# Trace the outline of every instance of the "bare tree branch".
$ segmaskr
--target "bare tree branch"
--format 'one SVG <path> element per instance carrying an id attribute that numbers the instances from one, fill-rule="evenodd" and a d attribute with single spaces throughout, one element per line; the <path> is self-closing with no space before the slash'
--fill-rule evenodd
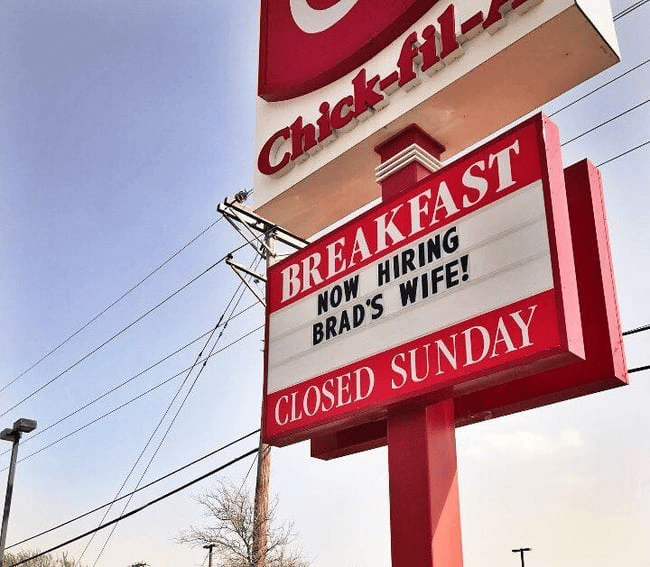
<path id="1" fill-rule="evenodd" d="M 204 514 L 207 519 L 207 524 L 202 526 L 193 526 L 179 533 L 176 539 L 179 543 L 195 546 L 214 545 L 215 563 L 217 567 L 254 567 L 253 548 L 253 534 L 256 527 L 254 523 L 254 508 L 251 496 L 245 491 L 225 482 L 221 482 L 213 489 L 194 498 L 204 509 Z M 270 505 L 267 517 L 259 521 L 267 524 L 266 567 L 309 567 L 309 562 L 303 558 L 299 552 L 290 548 L 297 535 L 291 523 L 275 524 L 275 517 L 278 503 L 276 497 Z"/>

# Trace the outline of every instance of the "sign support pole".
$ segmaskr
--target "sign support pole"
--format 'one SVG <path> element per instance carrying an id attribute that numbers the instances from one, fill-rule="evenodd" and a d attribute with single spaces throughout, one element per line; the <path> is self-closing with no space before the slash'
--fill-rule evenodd
<path id="1" fill-rule="evenodd" d="M 462 567 L 462 557 L 453 400 L 448 399 L 424 408 L 416 408 L 390 414 L 388 418 L 388 447 L 392 567 Z"/>
<path id="2" fill-rule="evenodd" d="M 426 407 L 408 408 L 389 413 L 387 428 L 390 504 L 392 567 L 462 567 L 462 556 L 455 433 L 454 400 L 447 399 Z M 382 163 L 377 169 L 377 176 L 382 188 L 382 199 L 387 200 L 407 189 L 440 167 L 440 157 L 445 148 L 416 125 L 411 125 L 376 148 Z"/>

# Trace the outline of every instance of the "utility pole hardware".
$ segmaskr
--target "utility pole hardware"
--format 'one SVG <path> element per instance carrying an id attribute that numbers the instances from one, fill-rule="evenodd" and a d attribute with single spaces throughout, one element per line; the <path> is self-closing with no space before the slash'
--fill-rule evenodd
<path id="1" fill-rule="evenodd" d="M 217 209 L 231 225 L 266 261 L 267 269 L 276 259 L 276 243 L 284 244 L 296 250 L 303 248 L 308 242 L 283 228 L 255 214 L 250 207 L 243 204 L 249 193 L 241 191 L 233 198 L 227 198 L 217 206 Z M 269 510 L 269 484 L 271 447 L 263 442 L 260 435 L 254 505 L 252 556 L 254 567 L 266 567 L 267 538 Z M 232 253 L 227 257 L 226 262 L 261 304 L 265 306 L 265 301 L 256 288 L 252 286 L 245 276 L 249 277 L 256 281 L 267 281 L 265 277 L 234 261 Z M 210 567 L 211 567 L 212 548 L 210 548 Z"/>

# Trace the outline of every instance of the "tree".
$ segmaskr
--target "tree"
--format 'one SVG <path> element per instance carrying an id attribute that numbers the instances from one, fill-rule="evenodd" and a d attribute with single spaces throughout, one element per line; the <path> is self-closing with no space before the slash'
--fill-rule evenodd
<path id="1" fill-rule="evenodd" d="M 253 556 L 254 504 L 248 491 L 236 487 L 230 483 L 220 482 L 214 489 L 195 497 L 196 501 L 203 506 L 205 514 L 209 519 L 208 524 L 201 527 L 192 526 L 189 530 L 181 531 L 177 538 L 178 542 L 195 546 L 214 545 L 215 565 L 222 567 L 255 567 L 255 560 Z M 296 536 L 292 523 L 278 524 L 275 519 L 277 504 L 277 497 L 269 507 L 269 513 L 266 519 L 267 529 L 266 567 L 308 567 L 309 562 L 302 558 L 300 553 L 290 547 Z"/>
<path id="2" fill-rule="evenodd" d="M 18 567 L 82 567 L 78 561 L 69 557 L 67 553 L 63 552 L 61 556 L 55 557 L 50 554 L 42 555 L 33 559 L 28 559 L 40 553 L 36 550 L 22 550 L 15 553 L 6 553 L 4 556 L 3 567 L 10 567 L 16 563 L 22 561 L 26 561 Z"/>

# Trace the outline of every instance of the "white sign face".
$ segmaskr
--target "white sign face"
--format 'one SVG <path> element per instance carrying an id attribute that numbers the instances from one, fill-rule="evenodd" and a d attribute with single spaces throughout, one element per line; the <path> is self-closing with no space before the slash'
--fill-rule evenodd
<path id="1" fill-rule="evenodd" d="M 341 56 L 345 61 L 362 62 L 345 74 L 323 85 L 342 65 L 313 70 L 315 88 L 293 84 L 290 72 L 274 91 L 271 84 L 258 100 L 256 147 L 257 165 L 254 183 L 257 212 L 302 236 L 309 236 L 377 197 L 380 191 L 372 173 L 379 162 L 373 148 L 411 123 L 416 123 L 446 148 L 444 160 L 618 61 L 618 50 L 609 0 L 394 0 L 411 20 L 397 19 L 405 30 L 396 35 L 394 23 L 382 21 L 378 0 L 368 9 L 368 0 L 335 3 L 336 11 L 307 9 L 307 2 L 293 0 L 286 6 L 286 18 L 278 23 L 271 17 L 290 0 L 264 0 L 261 74 L 270 84 L 276 78 L 268 69 L 294 69 L 294 60 L 306 63 L 295 67 L 294 75 L 304 67 L 318 64 L 321 51 L 300 51 L 300 38 L 315 42 L 323 35 L 333 45 L 345 44 L 347 50 L 356 48 L 349 38 L 355 22 L 369 25 L 358 33 L 375 31 L 380 39 L 397 37 L 378 53 L 373 41 Z M 273 33 L 285 33 L 281 23 L 295 19 L 296 34 L 287 33 L 288 53 L 269 40 Z M 265 45 L 269 42 L 285 58 L 273 68 L 273 50 Z M 386 11 L 395 9 L 393 3 L 386 1 Z M 305 75 L 306 85 L 312 85 L 309 73 Z"/>
<path id="2" fill-rule="evenodd" d="M 511 303 L 553 289 L 553 277 L 541 180 L 530 185 L 441 230 L 425 236 L 319 292 L 303 298 L 270 317 L 269 341 L 274 346 L 269 356 L 268 391 L 275 392 L 296 385 L 313 376 L 323 374 L 333 368 L 341 367 L 425 335 L 433 329 L 441 329 Z M 343 347 L 340 339 L 349 334 Z"/>
<path id="3" fill-rule="evenodd" d="M 504 371 L 521 376 L 518 366 L 567 354 L 579 355 L 581 347 L 575 277 L 569 243 L 558 243 L 569 228 L 557 135 L 540 116 L 450 165 L 397 198 L 371 210 L 269 269 L 268 285 L 265 432 L 268 439 L 282 443 L 313 430 L 385 410 L 389 405 L 444 389 L 470 389 Z"/>

